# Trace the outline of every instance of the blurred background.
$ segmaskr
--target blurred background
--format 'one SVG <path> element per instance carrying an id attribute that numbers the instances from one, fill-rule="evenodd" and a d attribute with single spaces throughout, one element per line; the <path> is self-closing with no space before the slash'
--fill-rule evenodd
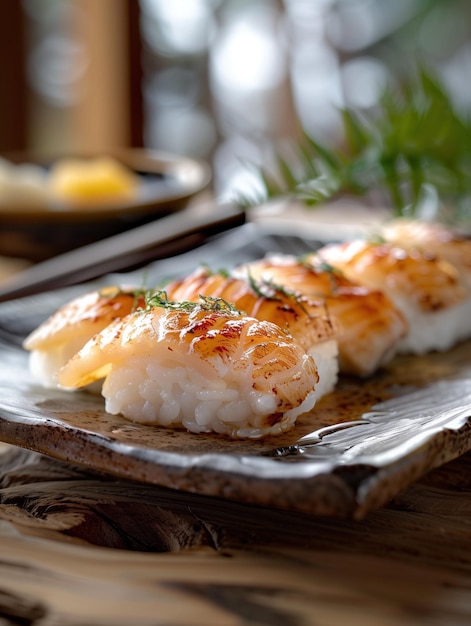
<path id="1" fill-rule="evenodd" d="M 257 183 L 251 164 L 264 164 L 274 147 L 296 138 L 302 128 L 324 140 L 342 142 L 339 109 L 346 105 L 366 110 L 376 107 L 381 89 L 394 77 L 407 76 L 416 61 L 427 62 L 437 70 L 460 107 L 469 108 L 471 63 L 471 3 L 463 0 L 237 0 L 9 0 L 0 3 L 0 78 L 3 86 L 0 101 L 0 152 L 22 150 L 72 152 L 79 150 L 102 152 L 113 146 L 145 147 L 208 160 L 213 168 L 215 193 L 222 198 Z"/>

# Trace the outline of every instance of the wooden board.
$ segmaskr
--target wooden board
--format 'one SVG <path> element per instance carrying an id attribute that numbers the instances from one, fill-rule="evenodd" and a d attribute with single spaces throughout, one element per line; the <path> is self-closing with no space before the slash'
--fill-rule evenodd
<path id="1" fill-rule="evenodd" d="M 257 440 L 238 440 L 132 423 L 119 416 L 106 414 L 101 396 L 86 392 L 72 393 L 41 388 L 29 375 L 26 354 L 16 346 L 3 345 L 0 367 L 0 440 L 121 477 L 195 493 L 320 515 L 361 517 L 371 509 L 384 503 L 428 470 L 456 457 L 471 448 L 471 380 L 470 343 L 463 343 L 454 350 L 425 359 L 399 358 L 381 374 L 368 381 L 343 379 L 335 392 L 321 400 L 312 412 L 301 417 L 293 430 L 281 436 Z"/>

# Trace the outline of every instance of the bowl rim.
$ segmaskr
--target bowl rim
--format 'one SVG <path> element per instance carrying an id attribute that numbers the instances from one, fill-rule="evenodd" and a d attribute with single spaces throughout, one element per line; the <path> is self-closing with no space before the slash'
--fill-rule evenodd
<path id="1" fill-rule="evenodd" d="M 141 193 L 135 200 L 93 204 L 67 203 L 52 200 L 43 206 L 35 207 L 16 204 L 0 206 L 0 223 L 45 223 L 56 224 L 97 222 L 129 217 L 167 214 L 182 209 L 192 197 L 206 189 L 212 180 L 212 171 L 209 163 L 203 160 L 145 148 L 117 148 L 98 152 L 36 152 L 30 151 L 3 153 L 0 156 L 15 164 L 30 164 L 48 167 L 60 159 L 75 158 L 84 160 L 102 157 L 112 157 L 142 176 L 152 174 L 167 177 L 172 183 L 165 191 L 161 185 L 157 193 L 153 193 L 151 188 L 143 197 Z"/>

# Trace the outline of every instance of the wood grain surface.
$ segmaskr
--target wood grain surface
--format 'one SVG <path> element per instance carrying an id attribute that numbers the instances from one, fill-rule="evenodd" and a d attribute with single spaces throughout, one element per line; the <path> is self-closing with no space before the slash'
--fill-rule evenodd
<path id="1" fill-rule="evenodd" d="M 239 626 L 247 624 L 322 625 L 338 624 L 387 625 L 471 624 L 471 499 L 471 454 L 467 454 L 434 471 L 361 521 L 328 520 L 299 513 L 278 511 L 114 479 L 15 447 L 3 446 L 1 455 L 0 504 L 0 623 L 45 626 L 154 624 Z"/>

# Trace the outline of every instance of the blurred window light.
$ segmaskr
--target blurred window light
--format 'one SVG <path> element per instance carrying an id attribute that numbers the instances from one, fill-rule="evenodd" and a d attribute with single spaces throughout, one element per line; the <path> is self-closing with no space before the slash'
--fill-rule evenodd
<path id="1" fill-rule="evenodd" d="M 261 144 L 240 136 L 233 136 L 217 144 L 213 167 L 214 185 L 216 196 L 222 200 L 232 200 L 241 195 L 259 197 L 263 195 L 264 188 L 261 181 L 259 172 L 254 165 L 260 165 L 265 161 Z"/>
<path id="2" fill-rule="evenodd" d="M 467 20 L 463 19 L 463 15 L 458 6 L 453 7 L 450 3 L 446 6 L 442 3 L 435 6 L 424 18 L 418 31 L 417 39 L 420 46 L 426 54 L 436 58 L 454 54 L 457 46 L 465 44 L 469 37 L 469 25 Z"/>
<path id="3" fill-rule="evenodd" d="M 64 3 L 63 0 L 22 0 L 22 5 L 24 13 L 31 19 L 39 23 L 44 27 L 52 26 L 55 29 L 62 18 L 67 16 L 75 8 L 69 3 Z"/>
<path id="4" fill-rule="evenodd" d="M 326 12 L 335 6 L 336 0 L 284 0 L 284 3 L 287 15 L 292 22 L 298 26 L 303 27 L 315 27 L 319 16 L 323 16 Z"/>
<path id="5" fill-rule="evenodd" d="M 357 57 L 344 63 L 341 70 L 343 87 L 347 105 L 362 108 L 370 108 L 376 106 L 387 83 L 388 79 L 388 73 L 386 68 L 383 63 L 372 57 Z"/>
<path id="6" fill-rule="evenodd" d="M 290 70 L 291 83 L 298 117 L 306 130 L 326 139 L 336 135 L 336 130 L 339 125 L 339 109 L 343 104 L 343 97 L 340 80 L 338 55 L 326 39 L 325 32 L 326 19 L 332 3 L 327 0 L 318 3 L 308 4 L 302 0 L 290 0 L 291 9 L 288 13 L 289 25 L 289 45 L 291 65 Z M 305 19 L 299 19 L 302 14 Z"/>
<path id="7" fill-rule="evenodd" d="M 471 43 L 467 43 L 459 48 L 454 55 L 445 62 L 440 64 L 441 77 L 448 90 L 452 95 L 458 110 L 464 115 L 468 116 L 471 105 L 471 93 L 469 87 L 469 76 L 471 76 Z"/>
<path id="8" fill-rule="evenodd" d="M 347 4 L 340 3 L 337 11 L 332 12 L 327 21 L 326 27 L 327 35 L 335 47 L 345 51 L 353 51 L 361 49 L 373 41 L 377 33 L 377 27 L 375 15 L 375 7 L 376 3 L 372 0 L 361 0 L 351 2 Z"/>
<path id="9" fill-rule="evenodd" d="M 324 59 L 325 63 L 314 63 L 311 54 L 299 54 L 292 66 L 291 78 L 298 116 L 306 130 L 327 137 L 335 134 L 336 130 L 339 126 L 340 118 L 338 111 L 344 104 L 337 58 L 328 48 L 316 51 L 316 60 Z"/>
<path id="10" fill-rule="evenodd" d="M 149 76 L 143 87 L 146 99 L 151 107 L 178 107 L 183 108 L 193 106 L 197 103 L 199 94 L 201 87 L 198 73 L 194 69 L 177 66 L 178 67 L 168 67 Z"/>
<path id="11" fill-rule="evenodd" d="M 28 44 L 27 65 L 28 79 L 33 91 L 47 104 L 56 107 L 67 107 L 74 104 L 77 100 L 76 83 L 85 70 L 87 61 L 84 46 L 72 34 L 68 26 L 80 17 L 79 9 L 75 3 L 65 3 L 58 0 L 23 0 L 22 4 L 24 13 L 28 20 Z"/>
<path id="12" fill-rule="evenodd" d="M 184 110 L 178 109 L 165 109 L 154 113 L 148 119 L 148 123 L 145 132 L 145 145 L 158 146 L 161 150 L 183 155 L 196 157 L 207 156 L 213 148 L 216 141 L 216 132 L 213 121 L 207 113 L 199 109 Z"/>
<path id="13" fill-rule="evenodd" d="M 210 4 L 204 0 L 140 0 L 142 15 L 141 27 L 144 38 L 151 48 L 161 54 L 171 56 L 187 54 L 193 55 L 198 54 L 206 50 L 214 34 L 215 24 Z"/>
<path id="14" fill-rule="evenodd" d="M 383 38 L 396 31 L 422 10 L 424 3 L 420 0 L 397 0 L 393 2 L 386 0 L 339 0 L 336 5 L 336 10 L 331 12 L 327 24 L 327 34 L 333 45 L 340 50 L 348 52 L 355 52 L 377 43 Z"/>
<path id="15" fill-rule="evenodd" d="M 337 56 L 335 52 L 321 40 L 314 42 L 303 42 L 296 47 L 293 51 L 292 58 L 292 65 L 291 69 L 294 86 L 297 93 L 305 91 L 307 93 L 319 92 L 320 94 L 324 94 L 323 99 L 327 100 L 338 106 L 342 105 L 342 97 L 339 79 L 339 64 Z"/>
<path id="16" fill-rule="evenodd" d="M 43 39 L 31 52 L 28 62 L 28 71 L 30 83 L 35 91 L 47 102 L 55 106 L 67 107 L 73 104 L 77 99 L 76 82 L 86 68 L 86 60 L 83 48 L 74 40 L 59 34 L 52 34 Z"/>
<path id="17" fill-rule="evenodd" d="M 279 41 L 276 21 L 279 15 L 267 6 L 255 5 L 237 13 L 228 21 L 213 45 L 211 71 L 215 89 L 244 90 L 248 91 L 269 89 L 277 86 L 284 78 L 286 74 L 286 65 L 284 48 Z"/>

